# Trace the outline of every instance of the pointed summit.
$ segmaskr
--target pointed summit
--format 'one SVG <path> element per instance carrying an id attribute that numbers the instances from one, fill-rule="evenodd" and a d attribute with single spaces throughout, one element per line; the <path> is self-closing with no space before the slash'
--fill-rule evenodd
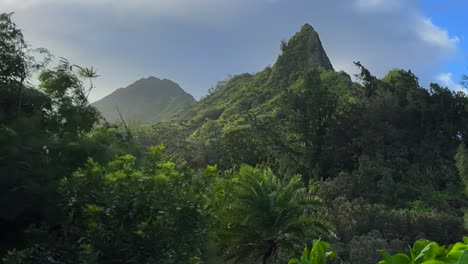
<path id="1" fill-rule="evenodd" d="M 318 34 L 311 25 L 305 24 L 298 33 L 297 33 L 287 42 L 283 41 L 281 47 L 282 51 L 282 55 L 280 55 L 275 65 L 281 71 L 285 71 L 290 73 L 304 70 L 310 67 L 322 67 L 327 70 L 334 70 L 332 65 L 323 47 Z"/>

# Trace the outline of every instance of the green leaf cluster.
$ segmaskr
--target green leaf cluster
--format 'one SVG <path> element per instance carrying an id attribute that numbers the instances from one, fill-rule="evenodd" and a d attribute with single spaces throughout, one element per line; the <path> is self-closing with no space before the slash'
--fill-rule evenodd
<path id="1" fill-rule="evenodd" d="M 294 258 L 289 261 L 288 264 L 325 264 L 327 263 L 327 259 L 332 259 L 336 258 L 336 252 L 332 251 L 327 251 L 329 247 L 329 244 L 320 240 L 316 240 L 309 252 L 307 245 L 304 249 L 300 259 L 294 259 Z"/>
<path id="2" fill-rule="evenodd" d="M 391 255 L 383 250 L 380 253 L 384 259 L 378 263 L 381 264 L 459 264 L 468 263 L 468 238 L 464 237 L 464 243 L 461 242 L 447 246 L 441 246 L 435 242 L 433 242 L 426 240 L 417 240 L 410 249 L 409 255 L 400 253 L 395 255 Z"/>
<path id="3" fill-rule="evenodd" d="M 311 241 L 319 237 L 334 237 L 332 229 L 321 214 L 322 202 L 315 194 L 313 186 L 306 188 L 299 175 L 286 179 L 282 179 L 274 175 L 270 169 L 264 169 L 247 166 L 241 166 L 238 172 L 222 186 L 230 186 L 220 198 L 221 202 L 215 212 L 216 220 L 214 230 L 219 249 L 225 259 L 236 263 L 257 262 L 270 263 L 269 261 L 276 260 L 296 252 L 304 241 Z"/>

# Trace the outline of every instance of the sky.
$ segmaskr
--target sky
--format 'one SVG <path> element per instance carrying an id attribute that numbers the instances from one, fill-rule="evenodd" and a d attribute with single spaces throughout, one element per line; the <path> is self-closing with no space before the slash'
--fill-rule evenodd
<path id="1" fill-rule="evenodd" d="M 97 87 L 90 96 L 91 101 L 98 100 L 120 87 L 124 87 L 141 78 L 151 76 L 170 79 L 180 84 L 182 88 L 198 99 L 206 95 L 208 90 L 218 82 L 236 74 L 257 72 L 274 63 L 280 52 L 280 41 L 288 39 L 306 23 L 311 24 L 319 34 L 325 49 L 335 69 L 345 71 L 352 75 L 356 72 L 353 61 L 361 61 L 375 76 L 382 77 L 393 68 L 411 69 L 420 79 L 422 86 L 427 87 L 430 82 L 437 82 L 454 90 L 465 90 L 459 83 L 461 76 L 468 72 L 468 15 L 468 1 L 464 0 L 0 0 L 0 11 L 15 12 L 13 19 L 22 30 L 28 43 L 34 47 L 48 48 L 56 57 L 64 57 L 76 65 L 96 67 L 100 76 L 95 82 Z"/>

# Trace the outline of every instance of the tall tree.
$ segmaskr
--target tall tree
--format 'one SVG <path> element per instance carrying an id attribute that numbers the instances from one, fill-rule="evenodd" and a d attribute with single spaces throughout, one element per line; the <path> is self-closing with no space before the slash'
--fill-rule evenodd
<path id="1" fill-rule="evenodd" d="M 328 125 L 336 109 L 338 101 L 336 96 L 331 92 L 329 87 L 321 81 L 321 69 L 317 68 L 312 68 L 304 73 L 302 77 L 293 85 L 288 90 L 284 98 L 283 110 L 287 113 L 289 125 L 293 134 L 291 137 L 292 141 L 291 143 L 295 145 L 299 151 L 300 155 L 299 159 L 299 171 L 307 180 L 311 178 L 320 179 L 323 175 L 321 169 L 321 159 L 324 141 L 329 128 Z"/>
<path id="2" fill-rule="evenodd" d="M 26 44 L 20 29 L 11 21 L 11 14 L 0 14 L 0 144 L 1 148 L 0 159 L 0 218 L 0 251 L 17 246 L 21 247 L 23 230 L 31 224 L 38 224 L 42 222 L 57 223 L 60 211 L 56 210 L 57 186 L 61 178 L 70 174 L 85 162 L 89 156 L 105 155 L 101 145 L 95 140 L 99 133 L 88 134 L 99 120 L 99 114 L 88 104 L 87 95 L 94 85 L 84 82 L 97 76 L 93 70 L 74 66 L 64 60 L 55 68 L 43 70 L 43 60 L 38 63 L 32 49 Z M 41 70 L 39 89 L 35 89 L 27 80 L 36 70 Z M 38 50 L 45 56 L 45 62 L 50 58 L 44 50 Z"/>
<path id="3" fill-rule="evenodd" d="M 468 151 L 464 143 L 461 143 L 459 147 L 457 153 L 455 157 L 457 169 L 458 169 L 460 177 L 464 184 L 465 195 L 468 197 Z M 468 211 L 465 207 L 465 228 L 467 228 L 468 230 Z"/>
<path id="4" fill-rule="evenodd" d="M 228 182 L 227 192 L 223 199 L 227 204 L 223 203 L 217 214 L 218 223 L 215 231 L 220 247 L 220 252 L 229 263 L 279 263 L 287 253 L 294 253 L 302 247 L 304 243 L 311 242 L 315 238 L 332 235 L 330 225 L 320 217 L 322 202 L 314 193 L 312 189 L 306 189 L 299 175 L 284 181 L 275 176 L 270 169 L 258 169 L 244 165 L 234 178 Z"/>

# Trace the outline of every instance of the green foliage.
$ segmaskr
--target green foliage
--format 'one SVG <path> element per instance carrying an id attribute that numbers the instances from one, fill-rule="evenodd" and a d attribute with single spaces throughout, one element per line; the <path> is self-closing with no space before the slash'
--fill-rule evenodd
<path id="1" fill-rule="evenodd" d="M 305 72 L 303 77 L 299 79 L 294 85 L 289 88 L 288 92 L 284 98 L 285 102 L 284 107 L 288 116 L 288 125 L 292 129 L 288 132 L 292 133 L 291 140 L 288 144 L 295 147 L 297 156 L 295 160 L 300 160 L 301 167 L 297 170 L 305 175 L 307 180 L 311 176 L 316 179 L 320 179 L 323 175 L 320 162 L 324 139 L 326 135 L 330 119 L 336 111 L 337 103 L 338 99 L 322 81 L 320 71 L 316 69 Z"/>
<path id="2" fill-rule="evenodd" d="M 465 185 L 465 193 L 467 193 L 468 195 L 468 161 L 468 157 L 466 148 L 464 144 L 462 142 L 459 147 L 457 152 L 455 156 L 456 164 L 461 179 Z"/>
<path id="3" fill-rule="evenodd" d="M 12 13 L 1 13 L 0 16 L 0 61 L 2 62 L 0 72 L 0 84 L 2 89 L 9 89 L 13 88 L 18 89 L 26 82 L 32 71 L 39 69 L 49 62 L 51 58 L 50 54 L 44 49 L 36 49 L 34 50 L 29 47 L 24 39 L 22 32 L 12 20 Z M 43 60 L 39 61 L 37 59 L 40 54 Z"/>
<path id="4" fill-rule="evenodd" d="M 336 229 L 339 239 L 332 244 L 342 247 L 338 251 L 342 258 L 348 258 L 356 261 L 360 259 L 365 262 L 370 262 L 375 261 L 375 256 L 373 253 L 380 249 L 384 249 L 394 251 L 400 251 L 404 249 L 405 245 L 409 244 L 418 239 L 425 238 L 442 242 L 443 243 L 450 243 L 458 239 L 464 232 L 462 219 L 458 216 L 451 215 L 447 213 L 437 212 L 414 211 L 407 209 L 392 209 L 382 205 L 371 204 L 361 199 L 358 199 L 350 201 L 345 198 L 341 197 L 327 202 L 327 208 L 330 222 Z"/>
<path id="5" fill-rule="evenodd" d="M 368 233 L 360 235 L 355 235 L 347 244 L 341 243 L 334 243 L 333 245 L 339 253 L 340 257 L 347 260 L 351 263 L 377 263 L 379 260 L 379 254 L 377 254 L 378 251 L 384 249 L 390 252 L 398 252 L 407 248 L 407 245 L 413 241 L 407 241 L 403 238 L 396 238 L 388 237 L 382 232 L 375 230 Z M 345 249 L 339 247 L 344 245 Z"/>
<path id="6" fill-rule="evenodd" d="M 381 264 L 458 264 L 467 263 L 468 259 L 468 245 L 464 244 L 468 242 L 468 238 L 464 238 L 465 243 L 459 243 L 447 246 L 441 246 L 435 242 L 432 242 L 428 240 L 419 240 L 415 242 L 412 248 L 410 248 L 410 254 L 408 255 L 400 253 L 393 256 L 383 250 L 380 253 L 384 259 L 378 263 Z"/>
<path id="7" fill-rule="evenodd" d="M 74 176 L 63 183 L 62 191 L 71 206 L 66 209 L 70 217 L 78 217 L 82 223 L 82 229 L 75 235 L 90 242 L 100 253 L 100 263 L 110 263 L 134 261 L 144 262 L 150 259 L 156 263 L 179 263 L 197 254 L 202 248 L 206 213 L 203 204 L 203 195 L 196 177 L 184 168 L 177 169 L 174 164 L 163 159 L 161 153 L 162 147 L 149 148 L 145 169 L 140 170 L 135 167 L 136 159 L 130 155 L 118 157 L 106 167 L 100 166 L 90 160 L 86 169 L 78 171 Z"/>
<path id="8" fill-rule="evenodd" d="M 330 225 L 325 221 L 320 213 L 322 202 L 315 196 L 313 187 L 306 189 L 298 174 L 288 180 L 282 180 L 275 176 L 271 170 L 242 166 L 232 179 L 227 184 L 228 188 L 223 196 L 221 206 L 217 208 L 216 215 L 217 222 L 215 232 L 223 258 L 234 263 L 257 262 L 269 263 L 290 253 L 295 253 L 304 241 L 310 241 L 315 238 L 332 235 Z"/>
<path id="9" fill-rule="evenodd" d="M 45 56 L 41 62 L 36 61 L 37 54 L 26 43 L 21 32 L 11 20 L 11 15 L 3 14 L 0 17 L 0 54 L 2 66 L 0 72 L 0 143 L 2 150 L 0 157 L 0 205 L 3 209 L 0 213 L 0 253 L 7 249 L 24 246 L 23 231 L 31 224 L 47 223 L 51 226 L 58 225 L 62 216 L 58 206 L 57 186 L 61 178 L 70 174 L 85 163 L 89 156 L 101 161 L 110 159 L 113 151 L 126 149 L 125 144 L 115 145 L 119 140 L 110 127 L 102 127 L 92 131 L 99 122 L 99 115 L 88 103 L 87 98 L 90 88 L 84 83 L 90 78 L 95 76 L 92 70 L 70 65 L 66 60 L 62 60 L 55 68 L 45 68 L 45 63 L 50 59 L 43 49 L 38 50 Z M 33 88 L 27 78 L 37 71 L 41 71 L 39 79 L 39 89 Z"/>
<path id="10" fill-rule="evenodd" d="M 7 253 L 5 257 L 4 256 L 2 260 L 4 264 L 25 264 L 32 263 L 43 264 L 47 264 L 51 263 L 50 260 L 50 252 L 47 252 L 42 248 L 38 246 L 33 247 L 22 250 L 13 250 Z"/>
<path id="11" fill-rule="evenodd" d="M 317 240 L 313 245 L 309 253 L 307 246 L 304 249 L 300 259 L 292 259 L 287 263 L 290 264 L 326 264 L 328 258 L 332 259 L 336 257 L 336 252 L 332 251 L 328 252 L 329 244 L 326 243 L 320 240 Z"/>
<path id="12" fill-rule="evenodd" d="M 459 174 L 460 177 L 464 185 L 464 191 L 466 196 L 468 197 L 468 157 L 466 148 L 464 143 L 461 143 L 459 147 L 455 156 L 456 166 L 458 170 Z M 468 230 L 468 211 L 466 208 L 466 204 L 464 207 L 464 211 L 465 229 Z"/>
<path id="13" fill-rule="evenodd" d="M 101 165 L 90 159 L 85 166 L 70 177 L 63 179 L 60 186 L 61 207 L 67 218 L 61 223 L 61 227 L 45 240 L 36 241 L 47 251 L 55 252 L 53 259 L 61 263 L 188 263 L 190 259 L 200 255 L 204 250 L 205 242 L 207 238 L 208 214 L 205 204 L 206 197 L 204 192 L 209 182 L 203 175 L 194 173 L 187 168 L 177 166 L 162 155 L 163 146 L 149 148 L 143 167 L 137 167 L 137 159 L 131 155 L 119 156 L 106 165 Z M 42 259 L 42 255 L 32 249 L 9 254 L 20 259 L 24 255 L 28 256 L 24 263 L 32 263 L 29 259 Z"/>

